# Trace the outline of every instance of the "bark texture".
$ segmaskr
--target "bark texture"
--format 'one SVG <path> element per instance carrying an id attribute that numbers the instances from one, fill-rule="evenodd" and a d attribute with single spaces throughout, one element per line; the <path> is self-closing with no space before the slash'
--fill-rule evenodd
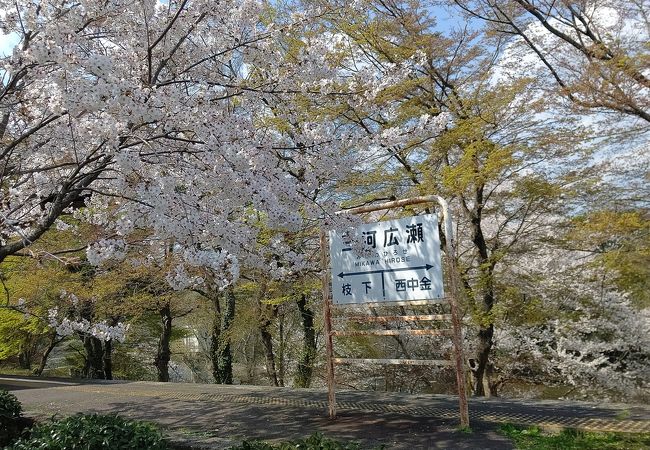
<path id="1" fill-rule="evenodd" d="M 170 344 L 171 340 L 173 316 L 172 318 L 170 303 L 166 303 L 159 309 L 159 313 L 162 327 L 159 339 L 157 353 L 154 363 L 156 367 L 158 381 L 163 382 L 169 382 L 169 363 L 171 355 Z"/>

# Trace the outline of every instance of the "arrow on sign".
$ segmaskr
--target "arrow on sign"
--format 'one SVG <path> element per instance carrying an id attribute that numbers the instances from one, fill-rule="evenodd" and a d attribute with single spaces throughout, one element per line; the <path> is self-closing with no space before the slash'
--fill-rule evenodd
<path id="1" fill-rule="evenodd" d="M 347 273 L 342 272 L 338 274 L 338 277 L 343 278 L 349 276 L 368 274 L 381 273 L 403 271 L 408 271 L 413 270 L 424 269 L 428 270 L 435 266 L 427 264 L 423 266 L 410 267 L 404 268 L 386 269 L 370 271 L 357 272 Z"/>

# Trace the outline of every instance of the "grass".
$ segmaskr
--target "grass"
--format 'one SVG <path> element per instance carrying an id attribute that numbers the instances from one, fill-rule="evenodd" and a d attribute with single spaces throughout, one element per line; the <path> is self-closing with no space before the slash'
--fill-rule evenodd
<path id="1" fill-rule="evenodd" d="M 507 424 L 499 428 L 502 434 L 512 439 L 517 449 L 523 450 L 638 450 L 650 448 L 650 433 L 628 433 L 594 432 L 583 431 L 569 428 L 556 433 L 548 433 L 535 426 L 526 428 Z"/>
<path id="2" fill-rule="evenodd" d="M 626 409 L 618 412 L 615 417 L 618 420 L 624 420 L 629 419 L 629 418 L 631 415 L 630 411 Z"/>
<path id="3" fill-rule="evenodd" d="M 26 376 L 33 376 L 33 372 L 31 370 L 27 369 L 21 369 L 13 367 L 5 366 L 0 366 L 0 375 Z"/>

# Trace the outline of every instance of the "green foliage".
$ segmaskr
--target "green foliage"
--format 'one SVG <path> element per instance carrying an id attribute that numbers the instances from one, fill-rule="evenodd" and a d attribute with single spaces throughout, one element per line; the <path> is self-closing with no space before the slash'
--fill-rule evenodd
<path id="1" fill-rule="evenodd" d="M 545 433 L 538 427 L 523 428 L 507 424 L 502 426 L 500 432 L 514 441 L 517 449 L 526 450 L 561 450 L 585 450 L 592 449 L 605 450 L 624 449 L 629 450 L 650 448 L 650 433 L 641 434 L 600 432 L 588 432 L 569 428 L 557 433 Z"/>
<path id="2" fill-rule="evenodd" d="M 0 417 L 5 418 L 19 418 L 22 412 L 22 407 L 15 395 L 5 390 L 0 390 Z"/>
<path id="3" fill-rule="evenodd" d="M 0 360 L 7 359 L 18 354 L 25 339 L 24 327 L 27 323 L 22 314 L 10 309 L 0 309 Z"/>
<path id="4" fill-rule="evenodd" d="M 290 450 L 294 449 L 313 450 L 362 450 L 360 444 L 352 442 L 345 443 L 324 437 L 321 433 L 316 433 L 303 440 L 282 442 L 277 444 L 271 444 L 259 441 L 244 441 L 241 445 L 231 448 L 231 450 Z"/>
<path id="5" fill-rule="evenodd" d="M 647 211 L 641 210 L 618 211 L 612 210 L 602 210 L 589 213 L 574 219 L 573 227 L 567 238 L 570 243 L 574 243 L 596 252 L 598 256 L 595 262 L 614 274 L 614 281 L 618 288 L 629 293 L 633 301 L 641 308 L 650 306 L 650 219 Z"/>
<path id="6" fill-rule="evenodd" d="M 496 324 L 501 325 L 509 324 L 517 326 L 528 325 L 542 325 L 547 322 L 550 318 L 557 317 L 558 313 L 540 299 L 528 295 L 524 288 L 520 286 L 514 286 L 503 283 L 496 283 L 497 291 L 499 295 L 499 303 L 493 307 L 492 314 L 494 315 Z M 519 282 L 523 283 L 529 280 L 521 280 L 525 277 L 520 277 Z M 534 279 L 529 282 L 534 282 Z"/>
<path id="7" fill-rule="evenodd" d="M 8 449 L 12 450 L 25 450 L 39 448 L 54 450 L 74 450 L 78 449 L 89 450 L 143 449 L 156 450 L 162 450 L 168 447 L 161 434 L 155 426 L 149 423 L 138 421 L 128 420 L 115 415 L 83 415 L 79 414 L 62 420 L 46 424 L 38 425 L 32 429 L 30 437 L 19 440 Z"/>
<path id="8" fill-rule="evenodd" d="M 0 390 L 0 447 L 8 444 L 19 435 L 20 430 L 18 422 L 22 412 L 22 407 L 15 395 L 4 390 Z"/>
<path id="9" fill-rule="evenodd" d="M 113 353 L 112 358 L 113 379 L 119 380 L 156 381 L 156 375 L 149 360 L 144 358 L 138 354 L 134 354 L 124 351 Z M 130 337 L 127 340 L 127 344 L 130 342 L 139 342 Z M 73 365 L 79 367 L 79 362 Z"/>
<path id="10" fill-rule="evenodd" d="M 0 360 L 8 359 L 21 354 L 39 357 L 50 338 L 50 329 L 47 323 L 43 318 L 47 317 L 47 310 L 56 305 L 62 289 L 73 290 L 80 276 L 70 272 L 64 267 L 52 262 L 39 263 L 28 258 L 17 258 L 9 257 L 0 266 L 0 276 L 3 280 L 3 287 L 5 291 L 6 299 L 0 308 Z M 20 298 L 25 302 L 24 306 L 29 313 L 25 314 L 17 309 Z"/>

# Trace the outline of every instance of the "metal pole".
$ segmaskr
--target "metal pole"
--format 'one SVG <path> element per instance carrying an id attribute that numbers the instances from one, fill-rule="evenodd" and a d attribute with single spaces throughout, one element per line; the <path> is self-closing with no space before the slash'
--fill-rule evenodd
<path id="1" fill-rule="evenodd" d="M 328 390 L 328 410 L 330 419 L 334 419 L 336 415 L 335 384 L 333 345 L 331 315 L 331 302 L 329 272 L 329 263 L 328 259 L 329 251 L 328 240 L 325 231 L 321 229 L 320 234 L 320 247 L 321 255 L 323 303 L 324 313 L 326 349 L 327 380 Z"/>
<path id="2" fill-rule="evenodd" d="M 416 204 L 438 202 L 438 196 L 430 195 L 428 196 L 421 196 L 398 200 L 375 205 L 362 206 L 339 211 L 335 214 L 357 214 L 395 208 L 405 206 Z"/>
<path id="3" fill-rule="evenodd" d="M 456 374 L 459 403 L 460 421 L 462 427 L 469 427 L 469 422 L 468 403 L 466 389 L 466 379 L 464 365 L 464 359 L 462 341 L 462 333 L 460 317 L 458 305 L 458 296 L 460 295 L 461 289 L 455 255 L 455 243 L 452 220 L 449 211 L 448 203 L 441 196 L 436 196 L 438 202 L 442 208 L 445 232 L 446 246 L 446 258 L 448 263 L 451 295 L 450 305 L 452 320 L 454 352 L 455 356 Z"/>
<path id="4" fill-rule="evenodd" d="M 453 333 L 452 339 L 454 350 L 457 386 L 459 399 L 460 421 L 462 427 L 469 427 L 469 419 L 464 362 L 462 343 L 462 331 L 457 298 L 462 294 L 455 256 L 455 242 L 453 232 L 453 225 L 448 204 L 443 197 L 435 195 L 428 195 L 393 201 L 376 205 L 363 206 L 340 211 L 336 214 L 357 214 L 395 208 L 409 205 L 436 202 L 441 206 L 443 217 L 446 242 L 446 257 L 448 262 L 451 296 L 450 304 Z"/>

